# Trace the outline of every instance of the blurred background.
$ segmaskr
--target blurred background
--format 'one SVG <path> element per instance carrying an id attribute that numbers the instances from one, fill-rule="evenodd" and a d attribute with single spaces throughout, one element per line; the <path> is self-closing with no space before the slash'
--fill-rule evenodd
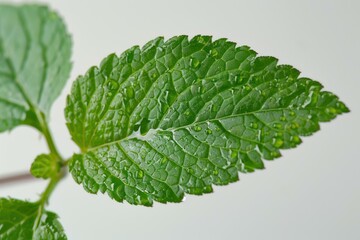
<path id="1" fill-rule="evenodd" d="M 203 0 L 130 0 L 101 0 L 96 1 L 76 0 L 50 0 L 41 2 L 48 4 L 63 17 L 73 38 L 73 68 L 71 77 L 62 94 L 52 108 L 50 124 L 58 147 L 66 158 L 79 151 L 71 139 L 65 124 L 63 111 L 66 97 L 76 76 L 85 73 L 90 66 L 99 64 L 104 57 L 113 52 L 120 53 L 134 45 L 141 45 L 160 35 L 167 37 L 182 34 L 193 36 L 197 34 L 213 35 L 214 39 L 224 37 L 241 45 L 249 45 L 261 55 L 271 55 L 280 59 L 280 63 L 293 65 L 301 71 L 302 75 L 320 81 L 326 89 L 335 93 L 345 102 L 352 112 L 339 117 L 332 122 L 321 125 L 322 130 L 311 137 L 305 138 L 302 145 L 295 149 L 283 152 L 283 157 L 273 162 L 266 162 L 266 170 L 240 176 L 241 181 L 224 187 L 215 187 L 215 193 L 202 196 L 187 196 L 186 202 L 179 204 L 155 204 L 153 208 L 140 207 L 114 202 L 104 195 L 90 195 L 69 176 L 62 182 L 52 196 L 49 209 L 57 212 L 70 240 L 119 239 L 181 240 L 186 239 L 259 239 L 356 240 L 360 239 L 360 84 L 359 74 L 360 64 L 360 1 L 341 0 L 263 1 L 223 0 L 219 1 Z M 40 153 L 47 152 L 45 141 L 36 131 L 27 127 L 18 127 L 10 133 L 0 134 L 0 176 L 28 170 L 33 159 Z M 22 199 L 36 200 L 45 187 L 46 181 L 30 181 L 0 187 L 0 197 L 10 196 Z M 5 1 L 10 2 L 31 2 L 27 1 Z"/>

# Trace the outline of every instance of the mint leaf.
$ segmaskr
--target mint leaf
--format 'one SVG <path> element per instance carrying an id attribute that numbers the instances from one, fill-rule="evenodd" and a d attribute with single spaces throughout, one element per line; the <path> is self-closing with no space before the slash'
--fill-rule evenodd
<path id="1" fill-rule="evenodd" d="M 67 238 L 61 225 L 58 220 L 58 216 L 52 212 L 44 211 L 39 217 L 39 204 L 13 199 L 0 198 L 0 239 L 14 240 L 21 239 L 46 240 L 66 240 Z"/>
<path id="2" fill-rule="evenodd" d="M 56 160 L 56 157 L 55 157 L 50 154 L 42 154 L 38 156 L 37 156 L 31 166 L 30 171 L 33 176 L 37 178 L 40 178 L 47 179 L 59 172 L 60 167 L 59 164 Z"/>
<path id="3" fill-rule="evenodd" d="M 9 130 L 21 124 L 26 124 L 39 128 L 35 112 L 40 111 L 47 115 L 53 102 L 57 98 L 66 82 L 70 72 L 71 66 L 70 60 L 71 52 L 71 40 L 63 22 L 57 14 L 45 6 L 33 5 L 16 5 L 18 6 L 0 4 L 0 113 L 0 132 Z"/>
<path id="4" fill-rule="evenodd" d="M 110 197 L 121 202 L 125 200 L 133 204 L 152 205 L 153 200 L 161 202 L 181 202 L 185 193 L 200 194 L 212 192 L 212 185 L 225 185 L 238 180 L 238 172 L 252 172 L 256 169 L 264 168 L 263 159 L 271 160 L 280 156 L 280 149 L 293 148 L 302 142 L 300 136 L 307 136 L 319 130 L 319 122 L 330 121 L 339 114 L 350 111 L 334 94 L 322 90 L 322 84 L 307 78 L 300 77 L 300 72 L 289 65 L 278 65 L 275 57 L 256 57 L 256 53 L 247 46 L 237 47 L 235 43 L 222 39 L 214 41 L 209 36 L 197 36 L 190 40 L 184 35 L 165 41 L 161 38 L 154 39 L 141 48 L 136 46 L 126 51 L 119 57 L 113 54 L 104 59 L 99 67 L 92 67 L 84 76 L 80 76 L 74 83 L 65 108 L 67 124 L 73 139 L 82 150 L 82 154 L 75 154 L 69 164 L 71 172 L 76 182 L 80 184 L 90 193 L 107 192 Z"/>

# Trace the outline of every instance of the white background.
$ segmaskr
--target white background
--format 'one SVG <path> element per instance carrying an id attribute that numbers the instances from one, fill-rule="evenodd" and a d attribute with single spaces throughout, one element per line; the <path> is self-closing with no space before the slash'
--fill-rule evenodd
<path id="1" fill-rule="evenodd" d="M 336 93 L 353 112 L 339 117 L 331 123 L 322 124 L 322 130 L 311 137 L 305 138 L 303 144 L 296 149 L 283 152 L 283 157 L 273 162 L 266 162 L 266 170 L 240 176 L 242 181 L 223 187 L 215 187 L 215 193 L 200 197 L 188 196 L 186 202 L 179 204 L 155 204 L 153 208 L 140 207 L 116 203 L 104 195 L 89 195 L 69 177 L 61 183 L 52 197 L 49 209 L 58 213 L 70 240 L 115 239 L 180 239 L 242 239 L 249 240 L 258 239 L 353 240 L 360 240 L 360 139 L 360 81 L 359 77 L 360 63 L 360 0 L 320 1 L 309 0 L 295 1 L 257 1 L 223 0 L 219 1 L 171 0 L 134 1 L 106 0 L 91 1 L 87 0 L 46 1 L 63 16 L 73 37 L 73 59 L 74 65 L 70 79 L 60 98 L 54 104 L 51 114 L 51 125 L 57 144 L 64 156 L 69 157 L 78 149 L 71 140 L 65 125 L 63 111 L 66 96 L 76 75 L 83 74 L 91 65 L 98 65 L 102 58 L 113 52 L 119 53 L 134 45 L 142 45 L 159 35 L 169 37 L 181 34 L 209 34 L 216 38 L 225 37 L 239 44 L 249 45 L 261 55 L 270 55 L 278 57 L 281 63 L 291 64 L 301 70 L 303 75 L 321 81 L 326 89 Z M 27 169 L 36 155 L 47 151 L 44 141 L 35 130 L 25 127 L 18 127 L 13 132 L 0 134 L 0 176 Z M 0 196 L 11 196 L 23 199 L 35 199 L 45 186 L 45 182 L 36 181 L 0 187 Z"/>

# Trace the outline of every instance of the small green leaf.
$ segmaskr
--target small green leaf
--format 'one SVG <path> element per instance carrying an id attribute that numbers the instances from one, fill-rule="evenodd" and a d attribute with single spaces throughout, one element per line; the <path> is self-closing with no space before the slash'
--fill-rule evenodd
<path id="1" fill-rule="evenodd" d="M 32 164 L 30 170 L 31 173 L 34 177 L 39 178 L 47 179 L 59 172 L 60 167 L 55 158 L 50 154 L 42 154 L 38 156 L 37 156 L 33 163 Z"/>
<path id="2" fill-rule="evenodd" d="M 110 197 L 120 202 L 125 200 L 133 204 L 152 205 L 153 200 L 161 202 L 181 202 L 185 193 L 194 194 L 202 194 L 212 192 L 212 185 L 225 185 L 238 180 L 238 172 L 252 172 L 256 169 L 264 168 L 263 159 L 271 160 L 280 156 L 280 149 L 294 148 L 301 143 L 300 136 L 307 136 L 319 130 L 319 122 L 330 121 L 338 115 L 350 111 L 334 94 L 322 90 L 322 84 L 307 78 L 300 77 L 300 72 L 289 65 L 278 65 L 275 57 L 257 57 L 255 52 L 246 46 L 237 47 L 235 43 L 222 39 L 214 41 L 209 36 L 197 36 L 190 40 L 184 35 L 165 41 L 161 38 L 154 39 L 141 48 L 136 46 L 126 51 L 119 57 L 113 54 L 104 59 L 99 67 L 92 67 L 84 76 L 80 76 L 74 83 L 67 100 L 66 113 L 67 124 L 73 139 L 82 150 L 82 154 L 75 154 L 69 164 L 74 179 L 90 193 L 107 192 Z"/>
<path id="3" fill-rule="evenodd" d="M 37 113 L 39 111 L 48 116 L 51 105 L 60 93 L 69 75 L 71 67 L 70 59 L 71 55 L 71 40 L 63 22 L 59 16 L 45 6 L 33 5 L 14 5 L 0 4 L 0 113 L 0 132 L 10 130 L 18 125 L 25 124 L 39 128 Z"/>
<path id="4" fill-rule="evenodd" d="M 39 204 L 13 199 L 0 198 L 0 239 L 9 240 L 27 239 L 38 240 L 66 240 L 67 238 L 61 225 L 58 220 L 58 216 L 54 213 L 45 211 L 39 216 Z"/>

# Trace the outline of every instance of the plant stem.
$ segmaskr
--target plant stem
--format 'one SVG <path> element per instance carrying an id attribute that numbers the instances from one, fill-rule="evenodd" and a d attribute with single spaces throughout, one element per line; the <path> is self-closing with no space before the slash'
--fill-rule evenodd
<path id="1" fill-rule="evenodd" d="M 55 161 L 60 164 L 61 168 L 57 173 L 52 176 L 46 188 L 38 201 L 39 205 L 37 216 L 35 222 L 33 226 L 34 230 L 39 226 L 43 212 L 44 212 L 45 207 L 48 203 L 51 195 L 57 185 L 61 179 L 65 176 L 65 172 L 61 170 L 66 164 L 66 163 L 61 156 L 55 145 L 53 138 L 44 114 L 43 114 L 38 110 L 36 108 L 35 113 L 37 118 L 41 129 L 41 131 L 45 138 L 51 155 L 55 156 Z"/>
<path id="2" fill-rule="evenodd" d="M 45 207 L 48 203 L 51 195 L 57 185 L 64 175 L 61 171 L 51 178 L 46 188 L 43 193 L 42 193 L 40 198 L 37 202 L 39 203 L 39 206 L 37 216 L 33 226 L 34 230 L 39 226 L 41 219 L 41 217 L 44 211 Z"/>
<path id="3" fill-rule="evenodd" d="M 48 185 L 44 191 L 41 195 L 41 198 L 39 200 L 40 203 L 44 205 L 47 204 L 48 201 L 53 191 L 58 183 L 61 179 L 62 177 L 60 173 L 58 176 L 51 178 L 51 179 Z"/>
<path id="4" fill-rule="evenodd" d="M 56 147 L 52 136 L 44 114 L 43 115 L 40 111 L 36 110 L 35 112 L 38 120 L 40 124 L 42 132 L 45 138 L 51 154 L 55 156 L 57 162 L 61 164 L 61 167 L 66 166 L 65 162 L 59 153 L 59 152 Z M 54 176 L 52 176 L 48 186 L 42 194 L 40 200 L 39 200 L 42 205 L 45 205 L 55 187 L 61 179 L 65 176 L 64 172 L 63 172 L 60 167 L 59 173 L 58 171 Z"/>
<path id="5" fill-rule="evenodd" d="M 35 110 L 36 116 L 38 120 L 43 134 L 45 138 L 49 149 L 51 154 L 55 155 L 55 156 L 61 165 L 63 165 L 64 161 L 56 147 L 53 139 L 47 122 L 44 115 L 39 110 Z"/>

